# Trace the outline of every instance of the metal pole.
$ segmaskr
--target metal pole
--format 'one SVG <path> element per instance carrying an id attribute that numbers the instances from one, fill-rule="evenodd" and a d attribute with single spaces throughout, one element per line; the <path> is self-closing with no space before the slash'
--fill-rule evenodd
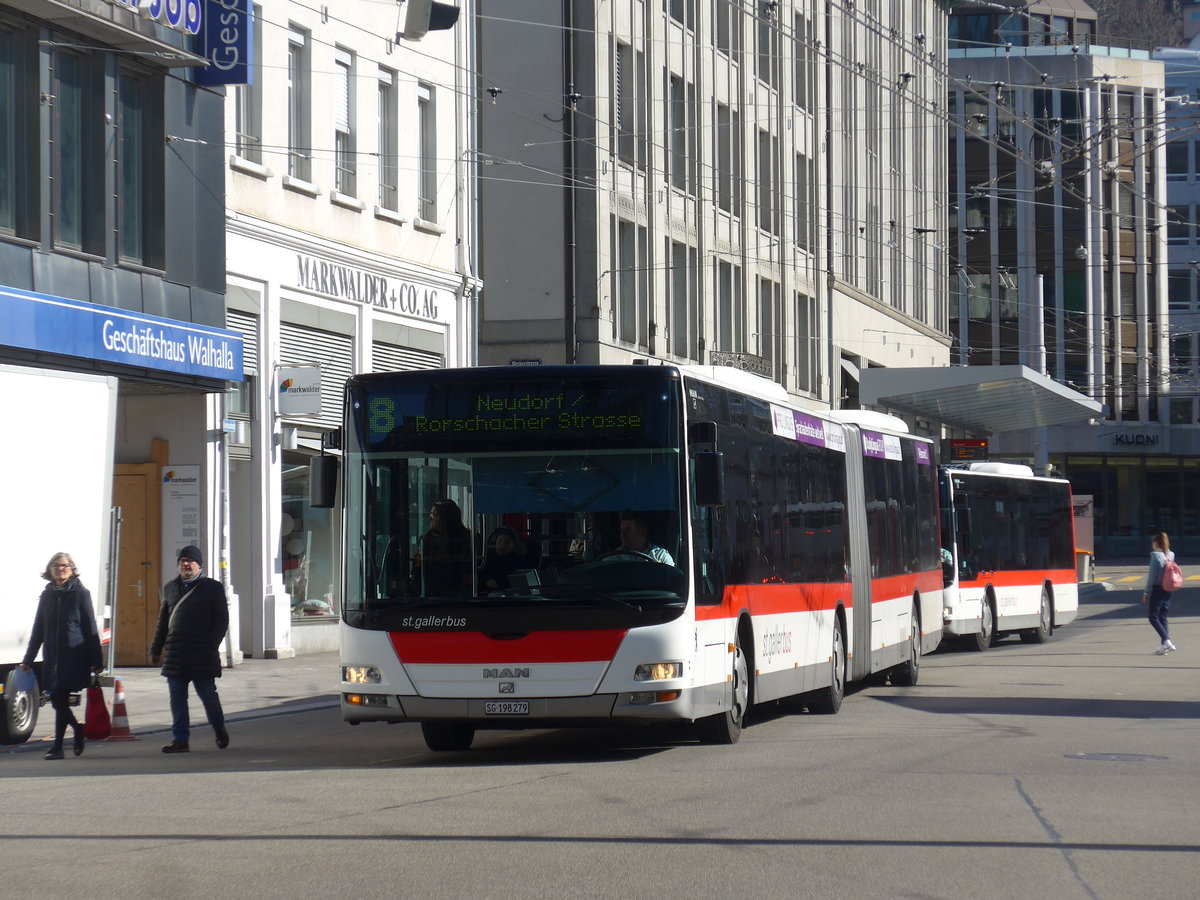
<path id="1" fill-rule="evenodd" d="M 121 507 L 110 508 L 110 528 L 108 574 L 108 583 L 106 588 L 109 610 L 108 620 L 109 636 L 107 655 L 107 673 L 112 674 L 115 666 L 115 649 L 117 633 L 117 621 L 120 535 L 122 519 Z"/>
<path id="2" fill-rule="evenodd" d="M 219 444 L 221 456 L 220 535 L 220 579 L 228 606 L 231 587 L 228 562 L 230 513 L 229 506 L 229 445 L 230 435 L 225 430 L 225 421 L 227 409 L 227 394 L 222 394 L 219 404 L 219 409 L 221 420 L 221 436 Z M 232 621 L 226 631 L 225 640 L 226 668 L 233 668 Z"/>

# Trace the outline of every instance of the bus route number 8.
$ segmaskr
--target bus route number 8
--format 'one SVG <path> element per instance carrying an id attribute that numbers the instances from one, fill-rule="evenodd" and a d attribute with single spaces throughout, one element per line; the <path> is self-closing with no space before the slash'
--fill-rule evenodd
<path id="1" fill-rule="evenodd" d="M 384 436 L 390 433 L 396 426 L 395 408 L 396 404 L 394 400 L 387 398 L 373 398 L 369 404 L 369 428 L 372 436 Z"/>

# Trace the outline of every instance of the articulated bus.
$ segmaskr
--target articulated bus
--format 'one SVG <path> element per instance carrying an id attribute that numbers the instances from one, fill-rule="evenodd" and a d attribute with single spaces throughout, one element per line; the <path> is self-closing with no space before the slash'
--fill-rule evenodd
<path id="1" fill-rule="evenodd" d="M 983 651 L 1004 635 L 1018 633 L 1024 642 L 1045 643 L 1055 627 L 1071 623 L 1078 614 L 1078 588 L 1075 555 L 1073 507 L 1069 482 L 1061 479 L 1035 476 L 1027 465 L 977 462 L 960 467 L 946 465 L 939 470 L 942 544 L 952 558 L 944 563 L 945 600 L 944 632 L 948 640 L 958 638 L 972 648 Z"/>
<path id="2" fill-rule="evenodd" d="M 466 750 L 478 729 L 686 721 L 704 743 L 734 743 L 753 704 L 798 695 L 811 712 L 837 713 L 848 679 L 916 683 L 922 655 L 936 648 L 942 638 L 942 576 L 939 559 L 936 472 L 931 441 L 905 433 L 904 422 L 890 417 L 855 423 L 790 407 L 782 387 L 732 368 L 632 365 L 500 367 L 361 375 L 348 380 L 340 481 L 346 539 L 341 627 L 341 712 L 348 723 L 418 721 L 431 750 Z M 437 578 L 422 537 L 438 503 L 438 520 L 459 514 L 444 502 L 452 500 L 469 532 L 470 551 L 440 559 Z M 503 532 L 520 543 L 523 563 L 498 580 L 480 575 L 493 536 Z M 336 465 L 313 467 L 314 493 L 327 495 Z M 622 541 L 625 519 L 644 527 L 649 541 Z"/>

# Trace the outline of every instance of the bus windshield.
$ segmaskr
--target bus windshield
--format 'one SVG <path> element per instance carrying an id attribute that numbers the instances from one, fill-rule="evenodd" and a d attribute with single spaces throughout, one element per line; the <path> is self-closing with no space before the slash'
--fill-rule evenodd
<path id="1" fill-rule="evenodd" d="M 502 378 L 486 369 L 361 376 L 349 382 L 349 424 L 345 449 L 347 530 L 350 536 L 345 610 L 352 623 L 363 615 L 477 608 L 556 609 L 556 616 L 596 608 L 635 612 L 656 608 L 681 608 L 686 598 L 687 544 L 680 504 L 682 493 L 679 384 L 673 370 L 635 372 L 622 376 L 587 374 L 587 369 L 530 368 L 529 376 L 506 369 Z"/>

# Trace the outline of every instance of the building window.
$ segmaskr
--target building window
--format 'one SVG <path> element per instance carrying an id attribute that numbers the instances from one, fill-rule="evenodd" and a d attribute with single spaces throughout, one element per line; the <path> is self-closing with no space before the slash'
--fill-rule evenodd
<path id="1" fill-rule="evenodd" d="M 1187 204 L 1169 205 L 1166 212 L 1167 228 L 1167 242 L 1171 245 L 1188 245 L 1191 241 L 1191 229 L 1190 206 Z"/>
<path id="2" fill-rule="evenodd" d="M 813 393 L 816 382 L 816 367 L 818 332 L 814 298 L 798 293 L 795 302 L 795 369 L 796 389 L 805 392 Z"/>
<path id="3" fill-rule="evenodd" d="M 396 88 L 396 74 L 392 71 L 380 68 L 378 84 L 378 119 L 377 128 L 379 144 L 379 206 L 384 209 L 394 211 L 399 209 L 398 174 L 398 108 Z"/>
<path id="4" fill-rule="evenodd" d="M 235 90 L 236 129 L 236 152 L 241 158 L 262 165 L 262 5 L 253 4 L 252 39 L 254 43 L 250 83 L 238 85 Z"/>
<path id="5" fill-rule="evenodd" d="M 621 341 L 649 350 L 649 311 L 650 307 L 649 286 L 648 232 L 646 228 L 624 220 L 617 220 L 615 237 L 617 250 L 618 271 L 614 274 L 618 316 L 617 335 Z"/>
<path id="6" fill-rule="evenodd" d="M 794 25 L 794 101 L 796 105 L 807 112 L 812 110 L 812 95 L 815 79 L 815 61 L 811 46 L 810 25 L 808 18 L 802 15 L 796 15 Z"/>
<path id="7" fill-rule="evenodd" d="M 757 77 L 773 89 L 779 86 L 780 51 L 780 32 L 776 16 L 778 4 L 760 1 L 758 5 L 756 51 L 755 61 Z"/>
<path id="8" fill-rule="evenodd" d="M 759 227 L 773 234 L 779 234 L 780 230 L 779 208 L 776 199 L 779 179 L 777 173 L 778 139 L 773 137 L 766 131 L 758 131 L 758 168 L 757 179 Z"/>
<path id="9" fill-rule="evenodd" d="M 357 190 L 356 181 L 355 121 L 354 54 L 341 48 L 335 48 L 335 69 L 333 81 L 333 105 L 335 160 L 335 189 L 345 195 L 354 196 Z"/>
<path id="10" fill-rule="evenodd" d="M 305 182 L 312 181 L 311 160 L 311 118 L 309 42 L 308 32 L 293 26 L 289 28 L 288 75 L 288 171 L 290 176 Z"/>
<path id="11" fill-rule="evenodd" d="M 668 252 L 671 263 L 670 276 L 670 350 L 675 356 L 688 359 L 697 359 L 698 329 L 699 322 L 694 318 L 699 308 L 692 306 L 691 297 L 700 297 L 700 292 L 697 249 L 668 239 Z"/>
<path id="12" fill-rule="evenodd" d="M 646 109 L 647 97 L 644 70 L 644 55 L 640 52 L 635 52 L 629 44 L 617 41 L 614 48 L 613 65 L 613 120 L 616 130 L 617 157 L 624 162 L 644 169 L 646 164 L 647 141 L 646 128 Z"/>
<path id="13" fill-rule="evenodd" d="M 161 80 L 145 72 L 122 68 L 117 77 L 117 240 L 119 257 L 123 260 L 159 267 L 163 265 L 162 237 L 164 229 L 163 199 L 165 191 L 164 180 L 162 105 L 163 90 Z"/>
<path id="14" fill-rule="evenodd" d="M 52 146 L 51 156 L 53 239 L 56 246 L 78 250 L 104 256 L 104 169 L 94 164 L 94 160 L 108 156 L 104 146 L 105 125 L 102 70 L 96 58 L 59 49 L 54 55 L 52 76 L 54 104 L 51 120 Z"/>
<path id="15" fill-rule="evenodd" d="M 668 12 L 671 18 L 680 23 L 689 29 L 694 29 L 696 18 L 696 0 L 664 0 L 664 7 Z"/>
<path id="16" fill-rule="evenodd" d="M 719 208 L 736 215 L 740 215 L 743 152 L 741 138 L 741 118 L 739 114 L 723 104 L 717 103 L 716 124 L 714 139 L 716 143 L 715 154 L 717 165 L 716 177 L 717 181 L 717 200 Z"/>
<path id="17" fill-rule="evenodd" d="M 37 129 L 37 80 L 35 38 L 30 31 L 11 30 L 0 24 L 0 232 L 30 238 L 37 238 L 38 155 L 36 151 Z"/>
<path id="18" fill-rule="evenodd" d="M 436 165 L 437 155 L 435 95 L 433 86 L 422 83 L 417 86 L 418 113 L 417 117 L 419 168 L 418 217 L 426 221 L 433 222 L 437 220 L 437 169 Z"/>
<path id="19" fill-rule="evenodd" d="M 313 508 L 309 502 L 309 454 L 296 451 L 283 451 L 281 552 L 284 582 L 291 599 L 292 615 L 299 619 L 336 616 L 340 607 L 337 587 L 340 582 L 339 553 L 341 527 L 339 519 L 330 509 Z"/>
<path id="20" fill-rule="evenodd" d="M 714 336 L 715 349 L 726 351 L 745 351 L 745 314 L 742 295 L 741 268 L 720 260 L 717 264 L 717 307 L 718 311 L 717 330 Z"/>
<path id="21" fill-rule="evenodd" d="M 716 25 L 716 43 L 719 50 L 740 61 L 740 56 L 737 52 L 741 47 L 742 17 L 741 0 L 715 0 L 714 16 Z"/>

